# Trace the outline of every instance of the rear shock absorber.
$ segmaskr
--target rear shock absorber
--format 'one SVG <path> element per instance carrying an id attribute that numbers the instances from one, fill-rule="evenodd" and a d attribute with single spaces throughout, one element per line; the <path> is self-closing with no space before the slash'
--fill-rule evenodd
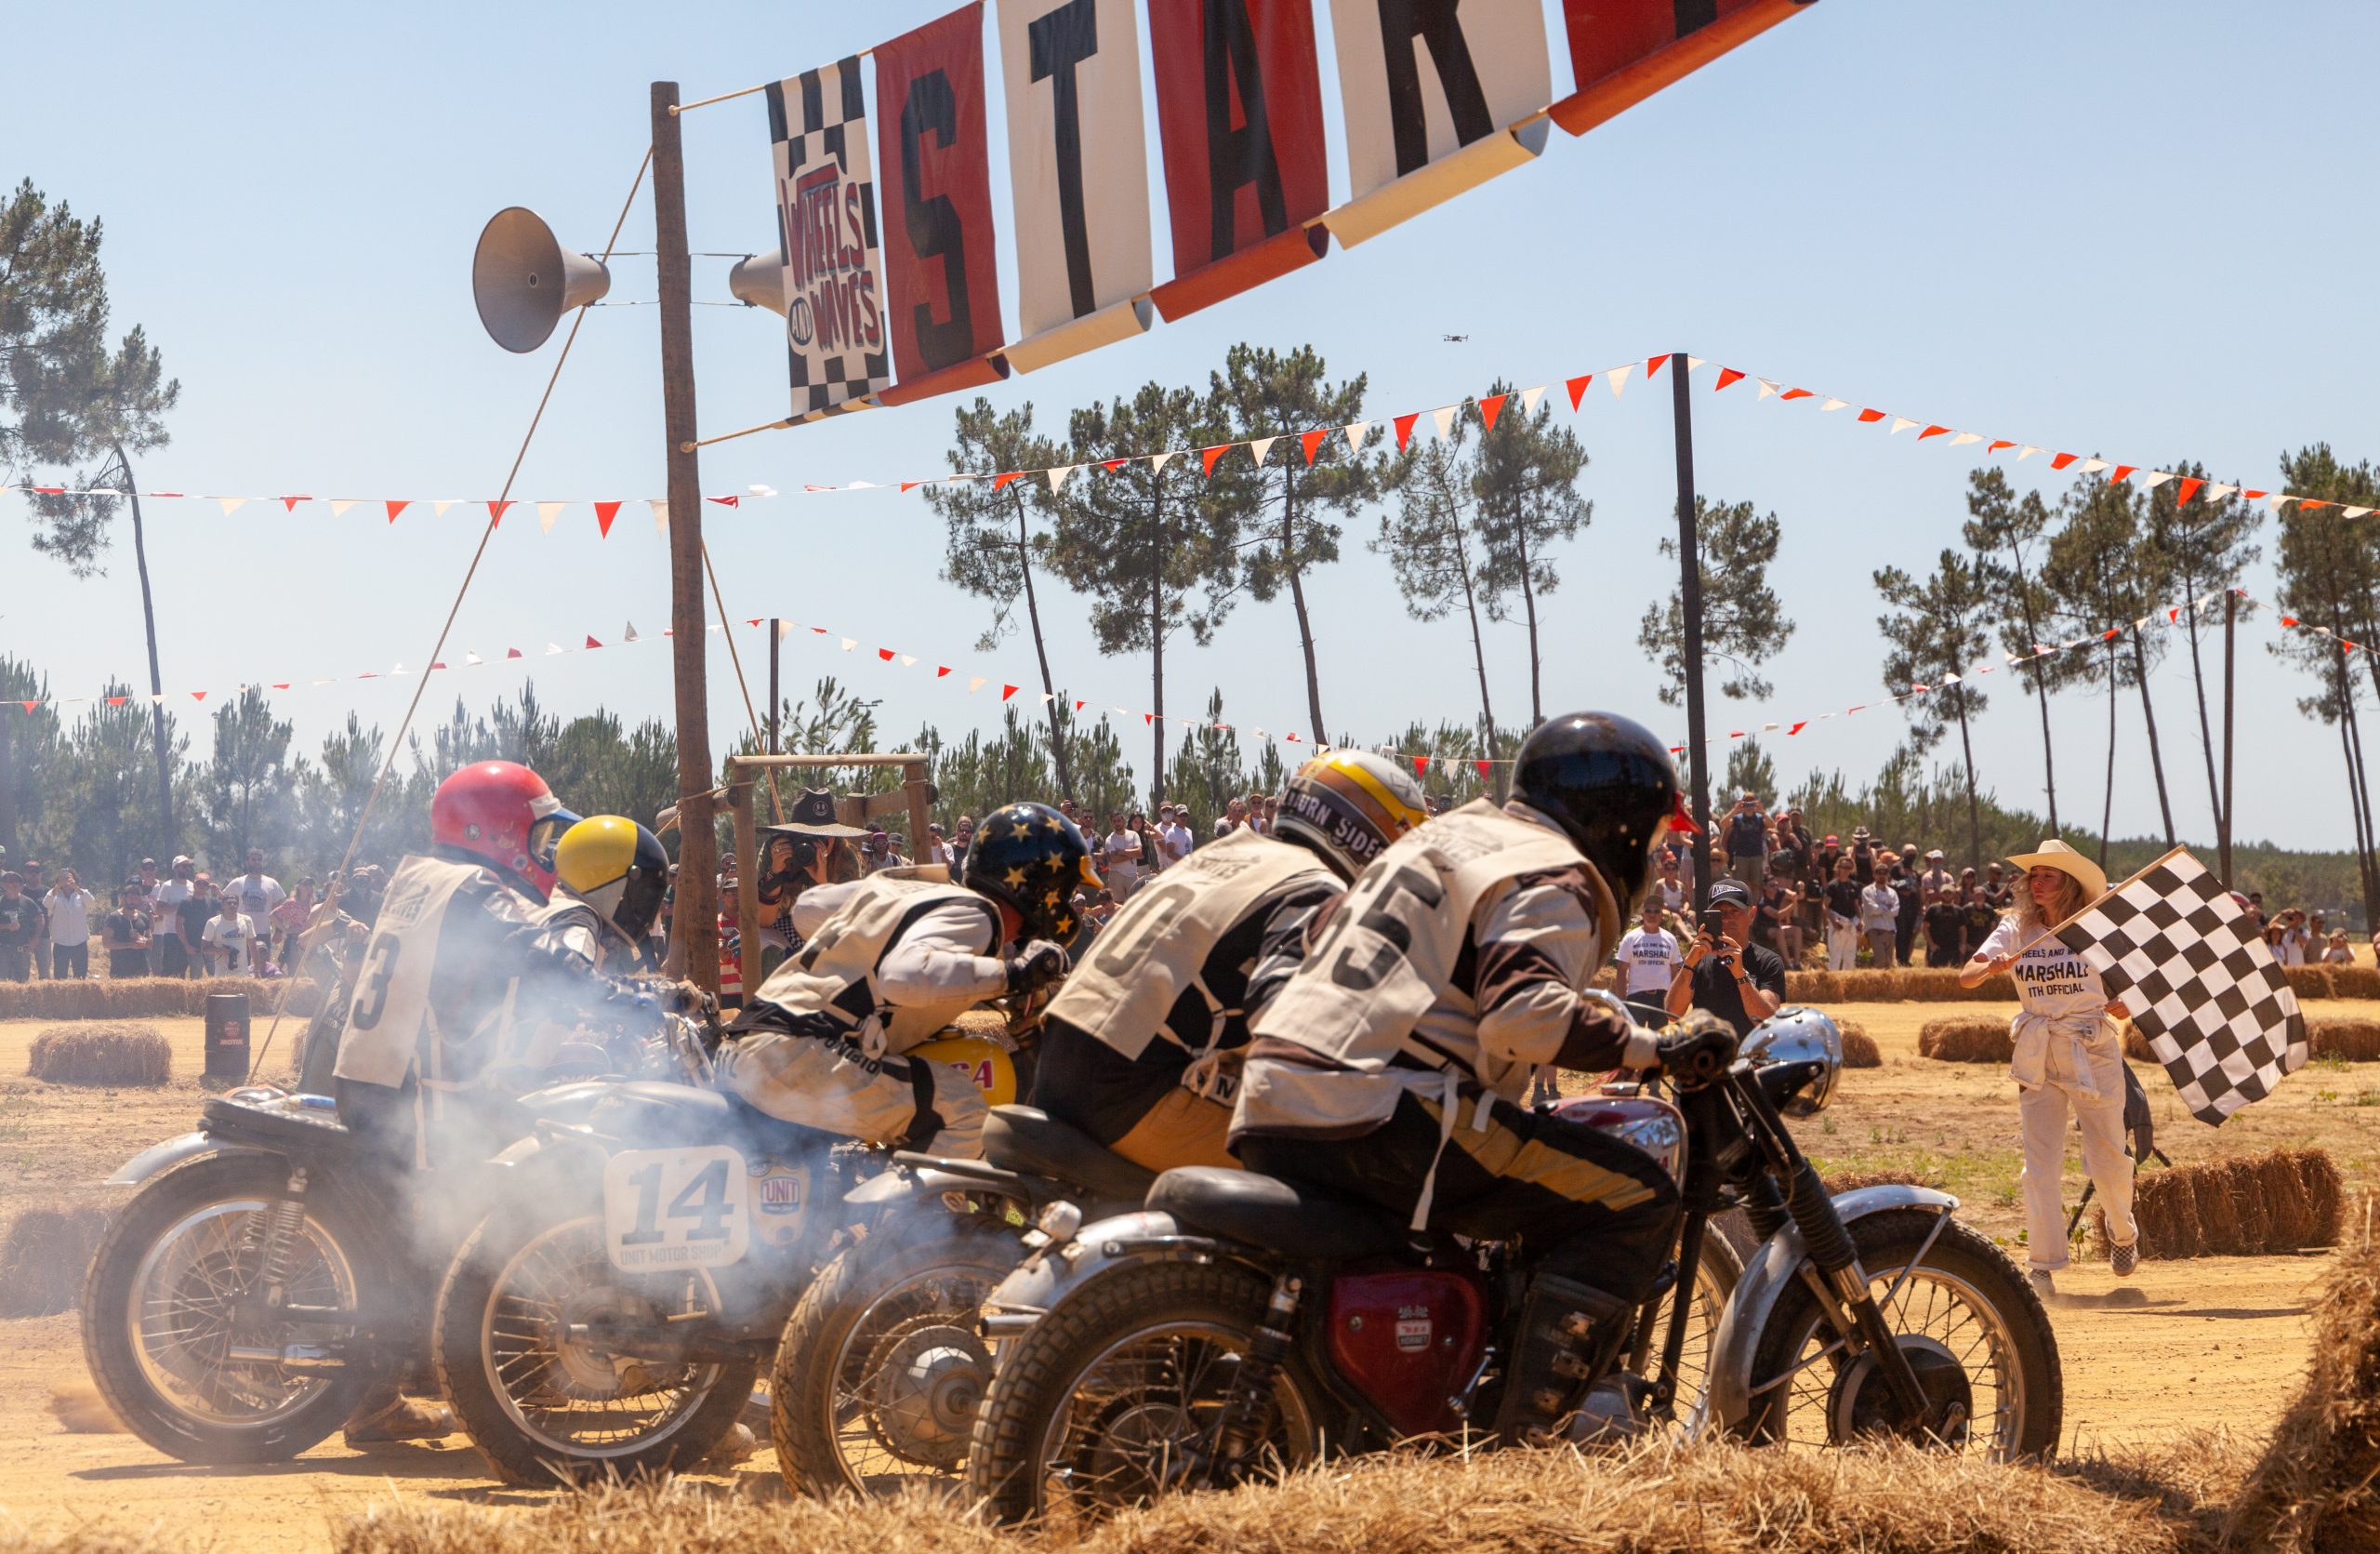
<path id="1" fill-rule="evenodd" d="M 1276 1276 L 1266 1309 L 1254 1333 L 1248 1353 L 1239 1364 L 1217 1431 L 1215 1465 L 1232 1471 L 1256 1449 L 1271 1408 L 1273 1387 L 1293 1341 L 1292 1326 L 1303 1286 L 1300 1279 L 1287 1272 Z"/>
<path id="2" fill-rule="evenodd" d="M 295 1249 L 305 1214 L 306 1171 L 301 1167 L 292 1169 L 287 1196 L 278 1199 L 266 1210 L 258 1277 L 254 1289 L 269 1310 L 280 1307 L 295 1259 Z"/>

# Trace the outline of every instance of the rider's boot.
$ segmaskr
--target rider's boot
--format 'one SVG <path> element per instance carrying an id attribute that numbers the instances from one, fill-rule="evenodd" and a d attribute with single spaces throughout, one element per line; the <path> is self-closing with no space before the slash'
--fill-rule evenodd
<path id="1" fill-rule="evenodd" d="M 1568 1438 L 1564 1420 L 1591 1414 L 1588 1439 L 1612 1439 L 1614 1430 L 1633 1434 L 1637 1428 L 1633 1396 L 1618 1378 L 1606 1381 L 1634 1329 L 1635 1307 L 1607 1293 L 1558 1275 L 1540 1273 L 1532 1281 L 1523 1305 L 1496 1425 L 1499 1439 L 1506 1445 L 1542 1445 Z"/>
<path id="2" fill-rule="evenodd" d="M 395 1383 L 385 1383 L 365 1393 L 346 1421 L 343 1432 L 346 1444 L 354 1449 L 396 1442 L 439 1439 L 453 1433 L 457 1428 L 454 1414 L 444 1403 L 406 1398 Z"/>

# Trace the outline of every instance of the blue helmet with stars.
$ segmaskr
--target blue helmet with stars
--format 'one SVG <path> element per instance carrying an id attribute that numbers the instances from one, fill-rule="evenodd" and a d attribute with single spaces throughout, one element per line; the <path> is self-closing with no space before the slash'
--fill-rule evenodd
<path id="1" fill-rule="evenodd" d="M 1091 847 L 1077 824 L 1048 805 L 1026 802 L 1003 805 L 980 820 L 967 853 L 961 883 L 1012 909 L 1022 921 L 1021 937 L 1067 940 L 1079 926 L 1072 901 L 1077 888 L 1100 889 L 1103 883 L 1090 865 Z"/>

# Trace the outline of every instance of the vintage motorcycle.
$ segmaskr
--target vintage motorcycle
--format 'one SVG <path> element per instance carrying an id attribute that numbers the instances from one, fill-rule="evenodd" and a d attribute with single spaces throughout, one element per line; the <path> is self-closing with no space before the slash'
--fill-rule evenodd
<path id="1" fill-rule="evenodd" d="M 1252 1174 L 1188 1169 L 1161 1175 L 1142 1211 L 1051 1235 L 985 1300 L 985 1332 L 1004 1340 L 998 1370 L 976 1420 L 967 1485 L 1001 1520 L 1091 1517 L 1182 1488 L 1223 1486 L 1332 1451 L 1376 1450 L 1400 1441 L 1460 1439 L 1494 1415 L 1525 1287 L 1514 1246 L 1432 1236 L 1420 1244 L 1378 1210 Z M 1735 1061 L 1669 1075 L 1684 1126 L 1682 1265 L 1698 1266 L 1710 1215 L 1740 1205 L 1761 1242 L 1709 1340 L 1709 1383 L 1685 1424 L 1755 1441 L 1837 1445 L 1875 1434 L 2008 1458 L 2054 1450 L 2062 1419 L 2062 1372 L 2045 1310 L 2005 1255 L 1955 1219 L 1956 1199 L 1924 1188 L 1885 1185 L 1830 1198 L 1783 1122 L 1823 1107 L 1841 1069 L 1840 1036 L 1822 1014 L 1792 1008 L 1753 1031 Z M 1695 1281 L 1678 1297 L 1655 1377 L 1672 1380 Z"/>
<path id="2" fill-rule="evenodd" d="M 513 1484 L 633 1476 L 697 1462 L 739 1418 L 797 1301 L 823 1266 L 886 1211 L 862 1186 L 886 1167 L 889 1152 L 773 1117 L 714 1087 L 708 1069 L 685 1082 L 612 1082 L 578 1122 L 545 1122 L 496 1159 L 493 1206 L 456 1255 L 438 1294 L 432 1349 L 446 1400 L 496 1476 Z M 1014 1096 L 1022 1054 L 1011 1040 L 961 1033 L 921 1045 L 911 1056 L 959 1067 L 995 1099 Z"/>
<path id="3" fill-rule="evenodd" d="M 197 1130 L 144 1149 L 108 1179 L 137 1189 L 102 1238 L 87 1277 L 81 1321 L 86 1360 L 96 1386 L 126 1426 L 155 1449 L 186 1461 L 219 1464 L 286 1460 L 328 1436 L 383 1375 L 412 1361 L 422 1335 L 420 1305 L 442 1274 L 453 1245 L 425 1246 L 404 1215 L 391 1215 L 391 1176 L 405 1173 L 341 1122 L 331 1096 L 255 1085 L 205 1100 Z M 573 1077 L 597 1071 L 669 1073 L 700 1057 L 700 1035 L 691 1022 L 631 999 L 602 1039 L 566 1043 L 543 1074 L 551 1082 L 510 1104 L 494 1104 L 489 1126 L 507 1138 L 542 1121 L 564 1124 L 583 1120 L 603 1091 Z M 468 1195 L 473 1176 L 465 1167 L 449 1191 Z"/>

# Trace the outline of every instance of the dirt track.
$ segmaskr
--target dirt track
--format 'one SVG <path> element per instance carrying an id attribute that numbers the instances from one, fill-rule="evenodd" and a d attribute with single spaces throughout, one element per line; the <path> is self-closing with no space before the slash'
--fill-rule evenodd
<path id="1" fill-rule="evenodd" d="M 334 1441 L 292 1463 L 263 1469 L 201 1469 L 165 1460 L 126 1434 L 69 1434 L 47 1410 L 51 1390 L 61 1384 L 86 1390 L 77 1322 L 72 1315 L 0 1323 L 0 1519 L 50 1533 L 101 1520 L 165 1524 L 195 1545 L 229 1550 L 325 1547 L 339 1517 L 400 1495 L 525 1506 L 545 1496 L 494 1485 L 461 1436 L 440 1445 L 354 1454 Z M 2308 1348 L 2303 1311 L 2324 1258 L 2310 1256 L 2147 1264 L 2122 1289 L 2101 1263 L 2080 1263 L 2059 1280 L 2067 1295 L 2054 1314 L 2067 1376 L 2066 1436 L 2069 1448 L 2160 1439 L 2215 1426 L 2260 1434 L 2296 1388 Z M 2003 1193 L 2013 1179 L 2014 1119 L 2003 1075 L 1989 1067 L 1938 1064 L 1914 1057 L 1915 1027 L 1941 1005 L 1903 1004 L 1848 1007 L 1885 1051 L 1885 1069 L 1850 1072 L 1824 1123 L 1802 1125 L 1805 1144 L 1831 1168 L 1933 1168 L 1967 1200 L 1966 1215 L 1987 1232 L 2013 1242 L 2017 1219 Z M 20 1089 L 24 1123 L 0 1152 L 0 1216 L 101 1174 L 140 1145 L 187 1125 L 199 1096 L 180 1083 L 167 1090 L 115 1095 Z M 2184 1159 L 2298 1142 L 2321 1142 L 2367 1185 L 2380 1109 L 2353 1100 L 2361 1077 L 2307 1074 L 2218 1135 L 2181 1119 L 2165 1122 L 2167 1146 Z M 765 1450 L 721 1482 L 763 1494 L 776 1492 L 773 1459 Z M 31 1021 L 0 1024 L 0 1072 L 20 1071 Z M 196 1071 L 196 1021 L 154 1021 L 176 1038 L 178 1073 Z"/>

